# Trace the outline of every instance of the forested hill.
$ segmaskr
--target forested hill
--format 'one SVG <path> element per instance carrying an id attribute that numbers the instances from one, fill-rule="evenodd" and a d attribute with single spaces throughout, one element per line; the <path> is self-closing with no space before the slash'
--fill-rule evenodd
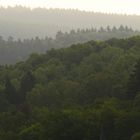
<path id="1" fill-rule="evenodd" d="M 140 85 L 140 36 L 127 39 L 111 39 L 107 41 L 100 42 L 92 41 L 82 44 L 73 45 L 69 48 L 53 49 L 46 52 L 46 54 L 33 54 L 27 61 L 18 63 L 16 65 L 6 66 L 1 66 L 0 69 L 0 139 L 3 140 L 106 140 L 140 140 Z"/>
<path id="2" fill-rule="evenodd" d="M 0 64 L 14 64 L 17 62 L 25 60 L 29 57 L 30 54 L 35 53 L 44 53 L 52 48 L 57 48 L 55 49 L 68 47 L 73 44 L 82 43 L 92 40 L 101 41 L 106 40 L 112 38 L 127 38 L 133 36 L 140 35 L 140 31 L 136 31 L 129 27 L 120 25 L 118 28 L 114 26 L 114 27 L 107 26 L 106 28 L 100 27 L 101 28 L 97 30 L 96 28 L 71 30 L 70 32 L 67 32 L 63 33 L 62 31 L 57 32 L 56 36 L 54 39 L 47 37 L 43 39 L 42 39 L 38 37 L 31 39 L 26 39 L 22 40 L 20 39 L 16 40 L 15 41 L 13 37 L 9 37 L 8 40 L 5 40 L 1 35 L 0 40 Z"/>
<path id="3" fill-rule="evenodd" d="M 79 29 L 95 27 L 96 28 L 105 27 L 108 25 L 112 26 L 111 27 L 115 26 L 117 27 L 121 25 L 121 24 L 125 25 L 134 29 L 140 29 L 139 24 L 140 26 L 140 16 L 133 15 L 131 16 L 126 15 L 108 14 L 89 12 L 74 10 L 54 9 L 45 9 L 37 8 L 32 10 L 28 8 L 18 6 L 13 8 L 11 7 L 6 8 L 8 9 L 2 8 L 0 8 L 0 34 L 5 36 L 4 37 L 12 36 L 16 38 L 31 38 L 37 36 L 41 37 L 41 38 L 46 36 L 47 35 L 50 37 L 54 37 L 59 30 L 62 30 L 63 32 L 68 31 L 72 30 L 70 29 L 74 29 L 81 28 Z"/>

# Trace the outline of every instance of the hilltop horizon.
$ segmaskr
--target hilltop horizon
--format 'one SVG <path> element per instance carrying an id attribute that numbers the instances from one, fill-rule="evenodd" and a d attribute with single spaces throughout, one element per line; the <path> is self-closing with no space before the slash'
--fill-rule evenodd
<path id="1" fill-rule="evenodd" d="M 140 14 L 132 13 L 123 13 L 111 12 L 107 12 L 92 10 L 83 10 L 85 9 L 81 10 L 83 9 L 73 8 L 66 8 L 52 7 L 43 7 L 39 6 L 37 7 L 33 7 L 21 5 L 17 5 L 11 6 L 12 5 L 9 5 L 5 6 L 0 6 L 0 9 L 7 9 L 12 8 L 13 9 L 18 8 L 22 8 L 27 9 L 33 11 L 38 9 L 47 10 L 58 10 L 62 11 L 60 10 L 71 11 L 83 12 L 87 13 L 102 14 L 109 15 L 113 15 L 128 16 L 140 16 Z"/>
<path id="2" fill-rule="evenodd" d="M 109 14 L 94 12 L 89 12 L 77 10 L 69 9 L 70 10 L 55 8 L 48 9 L 44 8 L 36 8 L 31 10 L 31 9 L 26 7 L 20 6 L 16 6 L 18 7 L 6 7 L 8 8 L 1 7 L 0 10 L 0 35 L 5 37 L 6 38 L 10 36 L 12 36 L 15 38 L 33 38 L 37 36 L 43 38 L 47 36 L 49 37 L 53 37 L 54 38 L 57 32 L 61 30 L 63 32 L 68 32 L 71 30 L 83 29 L 90 28 L 95 28 L 99 29 L 101 27 L 107 27 L 108 25 L 111 27 L 115 26 L 118 27 L 121 25 L 126 26 L 133 28 L 133 30 L 140 30 L 140 20 L 139 16 L 135 15 L 127 15 L 113 14 Z"/>
<path id="3" fill-rule="evenodd" d="M 72 9 L 76 9 L 88 11 L 93 11 L 107 13 L 118 13 L 125 14 L 130 15 L 128 14 L 134 15 L 132 14 L 140 15 L 140 11 L 139 7 L 140 3 L 138 0 L 129 0 L 125 1 L 119 0 L 104 0 L 106 1 L 98 0 L 78 0 L 43 0 L 19 0 L 1 0 L 0 3 L 1 6 L 5 6 L 5 7 L 9 5 L 12 6 L 20 5 L 33 8 L 39 7 L 54 8 L 59 8 Z"/>

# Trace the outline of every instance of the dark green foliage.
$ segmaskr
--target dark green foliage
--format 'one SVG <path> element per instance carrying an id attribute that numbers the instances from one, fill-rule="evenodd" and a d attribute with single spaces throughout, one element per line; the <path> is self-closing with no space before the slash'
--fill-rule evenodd
<path id="1" fill-rule="evenodd" d="M 139 126 L 140 122 L 139 117 L 140 117 L 140 113 L 136 111 L 135 112 L 133 111 L 129 112 L 126 112 L 125 114 L 125 112 L 120 114 L 120 117 L 119 115 L 116 121 L 116 130 L 117 136 L 116 134 L 116 139 L 127 140 L 125 139 L 130 139 L 131 137 L 134 133 L 139 131 L 140 129 L 140 124 Z"/>
<path id="2" fill-rule="evenodd" d="M 86 43 L 74 45 L 68 48 L 52 49 L 46 52 L 46 54 L 33 54 L 27 61 L 18 63 L 16 65 L 2 66 L 0 68 L 0 139 L 5 140 L 139 140 L 140 124 L 140 90 L 139 86 L 140 80 L 140 49 L 139 47 L 140 37 L 133 37 L 128 39 L 113 39 L 102 42 L 90 41 Z M 12 37 L 8 42 L 12 45 Z M 111 32 L 110 26 L 106 29 Z M 72 34 L 76 34 L 73 30 Z"/>
<path id="3" fill-rule="evenodd" d="M 140 59 L 137 64 L 136 64 L 133 72 L 130 76 L 130 78 L 128 84 L 127 98 L 130 99 L 134 99 L 136 96 L 140 91 Z"/>
<path id="4" fill-rule="evenodd" d="M 40 140 L 40 132 L 41 134 L 40 129 L 40 125 L 38 124 L 34 124 L 28 127 L 24 127 L 26 128 L 22 130 L 21 131 L 19 134 L 19 140 Z"/>
<path id="5" fill-rule="evenodd" d="M 25 72 L 25 73 L 22 78 L 21 80 L 20 87 L 20 91 L 21 99 L 23 102 L 26 98 L 27 92 L 30 92 L 33 87 L 35 83 L 35 79 L 31 72 L 29 71 Z"/>
<path id="6" fill-rule="evenodd" d="M 131 137 L 131 140 L 139 140 L 140 138 L 140 132 L 136 133 Z"/>
<path id="7" fill-rule="evenodd" d="M 18 104 L 19 100 L 19 96 L 15 88 L 12 84 L 9 77 L 7 76 L 5 80 L 5 94 L 8 102 L 12 104 Z"/>

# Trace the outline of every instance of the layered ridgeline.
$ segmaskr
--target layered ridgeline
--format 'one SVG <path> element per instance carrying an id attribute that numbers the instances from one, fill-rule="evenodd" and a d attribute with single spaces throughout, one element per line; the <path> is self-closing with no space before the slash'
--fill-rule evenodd
<path id="1" fill-rule="evenodd" d="M 8 40 L 6 40 L 2 37 L 0 37 L 0 64 L 13 64 L 19 61 L 22 61 L 28 58 L 29 55 L 33 53 L 44 53 L 52 48 L 62 48 L 67 47 L 73 44 L 82 43 L 92 40 L 96 40 L 101 41 L 106 40 L 112 38 L 125 38 L 130 37 L 136 35 L 140 35 L 140 32 L 138 31 L 134 31 L 133 29 L 126 26 L 122 26 L 122 25 L 118 27 L 118 28 L 114 26 L 114 27 L 107 26 L 106 28 L 100 27 L 101 28 L 97 30 L 96 28 L 84 29 L 71 30 L 70 32 L 66 32 L 64 33 L 61 31 L 57 32 L 56 36 L 54 39 L 49 37 L 42 39 L 38 37 L 31 39 L 26 39 L 22 40 L 20 39 L 16 40 L 15 41 L 13 37 L 9 37 Z"/>
<path id="2" fill-rule="evenodd" d="M 90 41 L 89 43 L 74 45 L 68 48 L 64 48 L 60 49 L 47 51 L 47 54 L 33 54 L 26 62 L 22 62 L 12 66 L 1 66 L 0 69 L 0 139 L 5 140 L 75 140 L 139 140 L 140 138 L 140 89 L 139 85 L 140 81 L 139 76 L 140 78 L 140 36 L 127 39 L 112 39 L 107 41 L 101 42 Z"/>
<path id="3" fill-rule="evenodd" d="M 108 14 L 89 12 L 74 10 L 54 9 L 45 9 L 37 8 L 32 10 L 28 8 L 18 6 L 13 8 L 11 7 L 6 8 L 8 9 L 2 8 L 0 8 L 0 34 L 5 36 L 4 37 L 12 36 L 15 38 L 31 38 L 37 36 L 41 37 L 42 38 L 46 36 L 47 35 L 50 37 L 55 37 L 56 33 L 60 30 L 63 32 L 69 31 L 72 29 L 76 30 L 77 28 L 84 29 L 82 28 L 87 28 L 96 27 L 94 28 L 106 27 L 107 25 L 119 27 L 121 24 L 125 25 L 134 29 L 140 29 L 140 16 L 133 15 L 131 16 L 126 15 Z"/>

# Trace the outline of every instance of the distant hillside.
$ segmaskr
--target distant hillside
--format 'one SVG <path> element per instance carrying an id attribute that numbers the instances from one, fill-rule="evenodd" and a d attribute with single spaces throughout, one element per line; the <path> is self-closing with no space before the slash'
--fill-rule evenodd
<path id="1" fill-rule="evenodd" d="M 37 8 L 33 10 L 32 10 L 28 8 L 20 7 L 18 5 L 18 7 L 11 8 L 13 7 L 8 7 L 7 9 L 3 8 L 0 8 L 0 35 L 2 35 L 5 37 L 12 36 L 16 38 L 29 38 L 37 36 L 42 37 L 48 36 L 50 37 L 54 37 L 59 30 L 64 31 L 62 32 L 68 31 L 79 28 L 81 29 L 86 28 L 92 28 L 90 27 L 98 28 L 102 26 L 105 27 L 108 25 L 112 26 L 111 27 L 115 26 L 117 27 L 121 25 L 121 24 L 125 26 L 126 25 L 133 28 L 134 29 L 140 29 L 140 16 L 135 16 L 137 15 L 131 16 L 124 15 L 108 14 L 89 12 L 87 12 L 75 10 L 53 9 L 45 9 Z"/>
<path id="2" fill-rule="evenodd" d="M 14 40 L 13 37 L 9 37 L 8 40 L 4 40 L 4 38 L 2 37 L 0 37 L 0 64 L 13 64 L 19 61 L 21 61 L 26 60 L 29 56 L 30 54 L 35 53 L 44 53 L 49 50 L 53 48 L 57 48 L 55 49 L 61 48 L 65 48 L 70 46 L 73 44 L 84 43 L 88 41 L 94 40 L 98 41 L 102 41 L 107 40 L 111 38 L 120 38 L 122 39 L 127 38 L 133 36 L 140 35 L 140 33 L 139 31 L 135 31 L 131 28 L 128 28 L 126 25 L 125 27 L 121 25 L 119 28 L 116 28 L 115 25 L 112 29 L 109 25 L 105 28 L 102 27 L 98 30 L 94 28 L 88 29 L 84 29 L 72 30 L 69 32 L 64 33 L 60 31 L 58 32 L 57 33 L 55 38 L 54 39 L 47 37 L 42 39 L 39 37 L 37 37 L 32 39 L 28 39 L 20 40 L 22 39 Z"/>

